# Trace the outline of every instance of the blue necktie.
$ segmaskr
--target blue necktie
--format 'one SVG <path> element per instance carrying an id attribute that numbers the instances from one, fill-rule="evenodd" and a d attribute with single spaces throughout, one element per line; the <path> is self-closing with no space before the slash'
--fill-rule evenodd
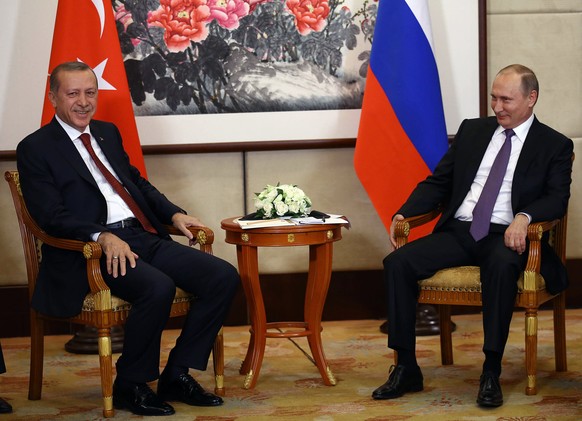
<path id="1" fill-rule="evenodd" d="M 470 228 L 470 232 L 474 239 L 478 241 L 485 237 L 489 232 L 492 212 L 500 190 L 502 182 L 506 172 L 511 152 L 511 138 L 515 133 L 511 128 L 504 131 L 506 138 L 493 163 L 488 177 L 478 200 L 473 211 L 473 220 Z"/>

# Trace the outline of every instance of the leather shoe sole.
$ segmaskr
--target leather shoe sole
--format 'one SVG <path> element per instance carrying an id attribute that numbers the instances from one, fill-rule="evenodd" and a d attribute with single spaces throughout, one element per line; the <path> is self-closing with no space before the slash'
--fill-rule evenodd
<path id="1" fill-rule="evenodd" d="M 179 401 L 192 406 L 201 406 L 206 407 L 219 406 L 224 403 L 222 398 L 204 390 L 193 377 L 186 373 L 181 375 L 176 379 L 170 382 L 162 376 L 158 383 L 158 395 L 163 399 L 170 401 Z"/>
<path id="2" fill-rule="evenodd" d="M 403 396 L 405 393 L 423 391 L 423 377 L 420 369 L 416 370 L 411 370 L 401 365 L 397 365 L 396 367 L 392 366 L 388 380 L 380 387 L 373 391 L 372 396 L 373 399 L 378 400 L 394 399 Z"/>
<path id="3" fill-rule="evenodd" d="M 480 386 L 477 399 L 477 405 L 484 407 L 500 407 L 503 403 L 503 396 L 500 385 L 498 376 L 497 376 L 492 373 L 483 373 L 480 379 Z"/>
<path id="4" fill-rule="evenodd" d="M 117 409 L 126 409 L 137 415 L 148 416 L 161 416 L 172 415 L 176 412 L 173 407 L 160 399 L 147 385 L 137 385 L 131 388 L 121 388 L 114 384 L 113 393 L 113 406 Z"/>

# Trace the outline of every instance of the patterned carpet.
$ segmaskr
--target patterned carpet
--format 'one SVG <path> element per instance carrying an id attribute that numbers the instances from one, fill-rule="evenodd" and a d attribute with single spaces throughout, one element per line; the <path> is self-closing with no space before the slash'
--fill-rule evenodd
<path id="1" fill-rule="evenodd" d="M 425 390 L 390 401 L 375 401 L 370 398 L 371 391 L 386 380 L 393 354 L 386 349 L 386 336 L 378 331 L 380 322 L 373 320 L 325 323 L 322 335 L 327 359 L 339 384 L 332 387 L 324 386 L 316 369 L 302 350 L 308 350 L 306 340 L 268 339 L 263 364 L 256 388 L 248 391 L 242 388 L 243 377 L 238 372 L 248 341 L 248 327 L 225 327 L 226 389 L 225 405 L 217 408 L 196 408 L 175 402 L 176 415 L 164 419 L 181 420 L 260 420 L 274 417 L 279 420 L 425 420 L 503 420 L 526 421 L 555 420 L 582 420 L 582 309 L 567 312 L 569 372 L 554 373 L 551 317 L 549 312 L 542 312 L 539 325 L 538 372 L 539 394 L 526 397 L 523 340 L 523 314 L 516 312 L 504 361 L 504 370 L 501 380 L 506 403 L 498 409 L 481 409 L 475 403 L 482 360 L 481 345 L 481 317 L 477 315 L 456 316 L 457 331 L 453 334 L 455 365 L 446 367 L 440 366 L 439 341 L 437 336 L 418 338 L 418 355 L 425 379 Z M 13 405 L 15 413 L 0 416 L 0 420 L 101 420 L 101 404 L 97 356 L 70 355 L 62 348 L 69 337 L 55 336 L 47 339 L 43 399 L 39 401 L 27 401 L 29 338 L 1 339 L 9 371 L 0 376 L 0 395 Z M 178 332 L 170 330 L 164 333 L 162 359 L 166 357 Z M 193 373 L 204 386 L 212 388 L 211 369 L 204 373 Z M 117 411 L 115 419 L 142 419 L 126 411 Z"/>

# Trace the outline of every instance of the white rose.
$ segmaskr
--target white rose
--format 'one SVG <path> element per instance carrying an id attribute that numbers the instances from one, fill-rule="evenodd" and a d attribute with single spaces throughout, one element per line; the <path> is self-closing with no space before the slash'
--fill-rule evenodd
<path id="1" fill-rule="evenodd" d="M 286 214 L 288 212 L 289 208 L 283 201 L 276 201 L 275 204 L 274 204 L 277 215 L 282 216 Z"/>
<path id="2" fill-rule="evenodd" d="M 272 215 L 273 207 L 272 203 L 268 202 L 267 203 L 263 203 L 262 209 L 264 210 L 266 218 L 267 217 L 271 217 Z"/>

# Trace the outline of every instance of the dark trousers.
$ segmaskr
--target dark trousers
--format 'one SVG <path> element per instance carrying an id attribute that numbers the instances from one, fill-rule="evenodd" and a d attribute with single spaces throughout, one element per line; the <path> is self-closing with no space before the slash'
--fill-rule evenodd
<path id="1" fill-rule="evenodd" d="M 125 328 L 123 351 L 116 364 L 118 377 L 135 382 L 148 382 L 157 379 L 159 375 L 161 334 L 168 320 L 176 286 L 196 296 L 174 347 L 171 351 L 168 363 L 205 371 L 216 336 L 222 325 L 240 281 L 237 271 L 231 264 L 214 256 L 171 240 L 162 239 L 139 228 L 125 228 L 112 231 L 129 244 L 131 248 L 139 257 L 135 268 L 128 267 L 126 275 L 114 278 L 106 273 L 104 257 L 101 264 L 105 280 L 113 294 L 131 303 L 132 307 Z"/>
<path id="2" fill-rule="evenodd" d="M 384 260 L 384 272 L 388 311 L 388 346 L 393 349 L 415 350 L 416 339 L 415 334 L 416 310 L 419 291 L 418 281 L 429 277 L 441 269 L 450 267 L 468 265 L 479 266 L 480 270 L 483 304 L 484 351 L 503 353 L 507 339 L 517 291 L 517 282 L 520 272 L 524 270 L 528 252 L 519 255 L 505 246 L 503 236 L 506 226 L 493 225 L 490 234 L 479 242 L 475 242 L 469 233 L 470 223 L 453 220 L 445 225 L 441 230 L 411 242 L 389 254 Z"/>

